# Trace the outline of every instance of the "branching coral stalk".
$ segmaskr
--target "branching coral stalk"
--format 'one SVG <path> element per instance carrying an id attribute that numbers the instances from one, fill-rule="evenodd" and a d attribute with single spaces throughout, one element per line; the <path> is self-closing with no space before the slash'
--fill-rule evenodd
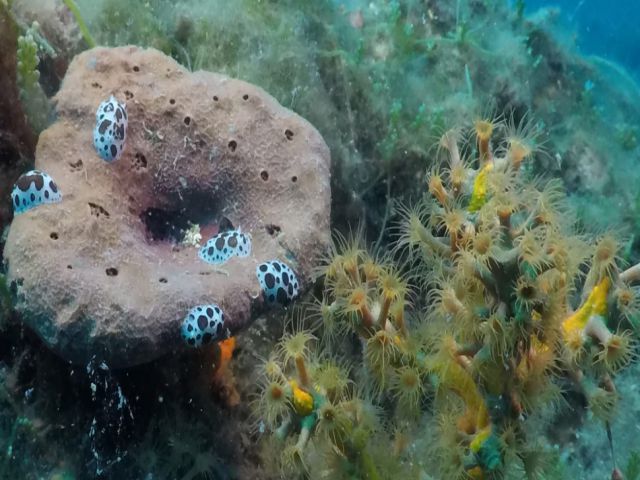
<path id="1" fill-rule="evenodd" d="M 618 283 L 640 279 L 640 267 L 617 275 L 616 243 L 605 236 L 597 243 L 586 280 L 584 301 L 574 310 L 572 288 L 579 280 L 583 246 L 565 219 L 561 194 L 555 185 L 540 187 L 540 182 L 526 181 L 521 172 L 521 165 L 538 150 L 536 125 L 526 117 L 517 123 L 512 119 L 507 125 L 503 145 L 494 152 L 491 139 L 501 127 L 501 123 L 488 118 L 477 120 L 473 127 L 478 156 L 475 162 L 463 162 L 453 140 L 458 137 L 447 132 L 439 143 L 447 156 L 444 171 L 457 171 L 456 178 L 464 178 L 466 184 L 454 185 L 450 178 L 444 179 L 433 168 L 428 184 L 429 196 L 417 211 L 428 212 L 427 218 L 415 216 L 405 223 L 404 244 L 420 253 L 426 265 L 437 265 L 437 272 L 430 282 L 434 304 L 430 321 L 449 333 L 439 341 L 448 344 L 449 357 L 435 351 L 427 362 L 441 389 L 448 390 L 463 400 L 464 410 L 458 417 L 455 427 L 464 440 L 460 458 L 467 475 L 480 477 L 504 471 L 509 457 L 499 446 L 498 437 L 512 431 L 521 439 L 526 437 L 521 418 L 537 406 L 558 395 L 554 380 L 561 367 L 574 372 L 574 378 L 585 378 L 584 370 L 601 377 L 594 382 L 603 384 L 616 371 L 632 359 L 629 334 L 613 332 L 609 325 L 620 322 L 608 306 L 614 303 L 613 291 L 621 292 Z M 433 226 L 441 230 L 445 228 L 450 238 L 446 244 L 435 239 Z M 606 402 L 598 402 L 597 411 L 602 412 L 613 401 L 609 395 Z M 635 304 L 619 293 L 619 306 Z M 455 219 L 445 213 L 454 211 L 461 216 Z M 459 449 L 459 444 L 450 444 L 447 449 Z"/>

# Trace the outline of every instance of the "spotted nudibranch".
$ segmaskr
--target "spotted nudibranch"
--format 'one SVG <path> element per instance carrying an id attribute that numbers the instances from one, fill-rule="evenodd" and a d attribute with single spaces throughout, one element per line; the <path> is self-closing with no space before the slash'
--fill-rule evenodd
<path id="1" fill-rule="evenodd" d="M 225 263 L 231 258 L 235 256 L 240 257 L 247 257 L 251 252 L 251 239 L 250 235 L 242 232 L 240 228 L 235 229 L 229 220 L 224 216 L 220 223 L 220 232 L 207 241 L 205 245 L 199 250 L 198 254 L 199 258 L 208 263 L 216 265 L 220 265 Z"/>
<path id="2" fill-rule="evenodd" d="M 126 105 L 119 103 L 112 94 L 109 99 L 101 103 L 96 113 L 96 124 L 93 133 L 93 141 L 97 152 L 104 161 L 111 162 L 117 160 L 121 155 L 124 147 L 128 122 L 126 109 Z"/>
<path id="3" fill-rule="evenodd" d="M 223 264 L 229 260 L 232 256 L 247 257 L 251 251 L 251 239 L 249 235 L 242 233 L 239 229 L 220 233 L 209 239 L 205 245 L 199 250 L 198 255 L 201 259 L 208 263 L 216 265 Z"/>
<path id="4" fill-rule="evenodd" d="M 13 203 L 14 214 L 19 214 L 43 204 L 56 203 L 61 201 L 62 195 L 53 179 L 46 173 L 36 170 L 31 170 L 19 177 L 14 186 L 11 194 Z"/>
<path id="5" fill-rule="evenodd" d="M 278 303 L 282 305 L 286 305 L 299 294 L 299 286 L 297 278 L 292 269 L 281 261 L 274 260 L 259 264 L 256 270 L 256 274 L 265 298 L 266 302 L 271 304 Z"/>
<path id="6" fill-rule="evenodd" d="M 199 347 L 210 343 L 214 341 L 224 340 L 230 337 L 230 330 L 224 326 L 224 314 L 220 307 L 216 304 L 195 306 L 191 309 L 183 321 L 181 329 L 182 336 L 186 343 L 193 347 Z"/>

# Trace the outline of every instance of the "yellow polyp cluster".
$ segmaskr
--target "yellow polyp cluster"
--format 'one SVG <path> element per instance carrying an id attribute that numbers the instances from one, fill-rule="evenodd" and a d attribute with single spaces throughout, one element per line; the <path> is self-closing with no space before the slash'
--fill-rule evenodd
<path id="1" fill-rule="evenodd" d="M 297 474 L 321 471 L 332 478 L 342 478 L 344 468 L 355 478 L 366 478 L 381 480 L 388 477 L 381 472 L 386 466 L 384 457 L 371 454 L 371 443 L 379 428 L 374 408 L 350 379 L 349 371 L 333 358 L 322 355 L 314 355 L 315 360 L 311 360 L 313 335 L 303 329 L 284 334 L 276 353 L 265 364 L 264 371 L 268 380 L 264 385 L 255 409 L 256 423 L 259 427 L 268 429 L 270 446 L 268 453 L 272 461 L 280 455 L 276 463 L 284 478 L 299 478 Z M 293 349 L 287 344 L 293 343 L 298 354 L 292 359 L 290 355 Z M 292 328 L 302 328 L 298 325 Z"/>
<path id="2" fill-rule="evenodd" d="M 608 277 L 604 277 L 592 290 L 586 300 L 581 307 L 563 321 L 562 325 L 564 334 L 566 339 L 574 340 L 576 337 L 576 333 L 582 331 L 586 326 L 592 315 L 606 316 L 607 310 L 607 298 L 611 283 Z"/>
<path id="3" fill-rule="evenodd" d="M 421 232 L 402 244 L 423 261 L 423 271 L 431 270 L 428 283 L 429 308 L 427 318 L 432 333 L 450 332 L 426 346 L 426 366 L 435 379 L 436 392 L 450 400 L 436 403 L 436 411 L 445 410 L 454 417 L 444 429 L 452 429 L 437 448 L 437 454 L 448 458 L 451 463 L 465 466 L 459 478 L 493 478 L 509 470 L 506 463 L 515 457 L 508 450 L 522 448 L 523 440 L 500 446 L 502 435 L 526 439 L 526 418 L 546 404 L 554 405 L 561 392 L 557 377 L 568 371 L 573 380 L 615 371 L 630 361 L 628 335 L 612 333 L 606 326 L 619 313 L 610 311 L 615 290 L 621 310 L 632 302 L 632 294 L 613 284 L 620 283 L 616 242 L 606 235 L 598 242 L 590 261 L 586 259 L 589 248 L 568 221 L 567 206 L 559 183 L 525 179 L 520 166 L 539 151 L 537 126 L 527 117 L 517 122 L 512 118 L 506 125 L 481 119 L 473 125 L 477 158 L 461 159 L 459 153 L 471 150 L 452 146 L 452 142 L 465 135 L 447 136 L 442 141 L 443 171 L 456 170 L 456 179 L 466 183 L 454 186 L 450 175 L 439 179 L 438 190 L 447 192 L 446 198 L 431 188 L 422 203 L 412 211 L 424 212 L 407 223 L 403 238 L 409 238 L 409 232 Z M 587 291 L 580 306 L 574 305 L 580 285 Z M 503 133 L 503 142 L 494 152 L 491 143 Z M 582 389 L 578 380 L 574 388 Z"/>
<path id="4" fill-rule="evenodd" d="M 487 200 L 488 189 L 487 186 L 487 175 L 493 168 L 493 163 L 486 163 L 478 173 L 474 181 L 472 194 L 468 209 L 470 212 L 474 213 L 480 210 Z"/>
<path id="5" fill-rule="evenodd" d="M 327 263 L 326 277 L 327 287 L 327 302 L 335 312 L 332 321 L 340 323 L 343 327 L 336 330 L 346 334 L 353 331 L 367 339 L 373 336 L 379 331 L 386 331 L 390 328 L 399 335 L 405 335 L 404 313 L 408 304 L 407 300 L 408 288 L 407 281 L 389 262 L 377 261 L 358 246 L 360 241 L 358 237 L 347 240 L 339 236 L 334 243 L 332 256 Z"/>
<path id="6" fill-rule="evenodd" d="M 289 383 L 292 393 L 292 401 L 293 407 L 296 413 L 301 416 L 305 416 L 310 415 L 313 411 L 314 404 L 313 397 L 307 392 L 301 388 L 295 380 L 291 379 Z"/>
<path id="7" fill-rule="evenodd" d="M 323 268 L 324 290 L 317 303 L 317 317 L 324 323 L 318 329 L 326 352 L 308 360 L 312 335 L 286 334 L 277 349 L 279 368 L 269 368 L 273 390 L 270 419 L 280 418 L 279 439 L 301 432 L 295 446 L 308 478 L 445 478 L 449 479 L 546 478 L 546 448 L 531 438 L 537 418 L 549 416 L 560 404 L 565 388 L 583 396 L 598 419 L 611 420 L 617 399 L 613 376 L 633 359 L 633 338 L 621 328 L 626 320 L 640 317 L 640 301 L 634 283 L 640 282 L 640 265 L 621 272 L 617 241 L 606 234 L 591 247 L 571 222 L 559 183 L 530 179 L 520 164 L 535 156 L 537 131 L 530 120 L 507 123 L 480 120 L 471 129 L 476 134 L 470 149 L 456 144 L 466 136 L 450 130 L 441 139 L 440 164 L 432 168 L 421 204 L 403 209 L 400 239 L 387 255 L 370 255 L 356 236 L 348 240 L 338 235 Z M 335 352 L 356 367 L 340 374 Z M 319 453 L 311 454 L 304 446 L 311 437 Z M 399 268 L 394 263 L 398 258 L 407 261 Z M 463 152 L 472 152 L 474 158 L 462 158 Z"/>

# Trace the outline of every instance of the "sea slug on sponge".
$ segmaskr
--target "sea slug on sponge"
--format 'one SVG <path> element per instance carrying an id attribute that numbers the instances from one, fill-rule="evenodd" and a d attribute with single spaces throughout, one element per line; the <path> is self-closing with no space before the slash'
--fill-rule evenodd
<path id="1" fill-rule="evenodd" d="M 100 104 L 96 113 L 96 125 L 93 132 L 94 147 L 101 158 L 108 162 L 116 161 L 121 155 L 125 144 L 128 121 L 126 109 L 126 105 L 119 103 L 112 94 L 109 100 L 104 101 Z"/>
<path id="2" fill-rule="evenodd" d="M 19 214 L 43 204 L 61 202 L 62 195 L 53 179 L 46 173 L 36 170 L 32 170 L 20 176 L 14 186 L 11 194 L 13 202 L 14 214 Z"/>
<path id="3" fill-rule="evenodd" d="M 207 242 L 199 251 L 198 256 L 207 263 L 218 265 L 223 264 L 233 257 L 247 257 L 251 252 L 251 237 L 247 234 L 242 232 L 241 229 L 234 229 L 219 233 L 211 238 Z"/>
<path id="4" fill-rule="evenodd" d="M 226 339 L 230 337 L 230 332 L 224 325 L 224 314 L 218 305 L 214 304 L 197 306 L 192 308 L 184 319 L 182 326 L 182 337 L 190 346 L 197 347 L 208 344 L 212 342 Z"/>
<path id="5" fill-rule="evenodd" d="M 291 268 L 282 262 L 277 260 L 273 260 L 258 265 L 256 272 L 261 288 L 268 303 L 278 303 L 285 306 L 299 294 L 299 287 L 297 277 Z"/>

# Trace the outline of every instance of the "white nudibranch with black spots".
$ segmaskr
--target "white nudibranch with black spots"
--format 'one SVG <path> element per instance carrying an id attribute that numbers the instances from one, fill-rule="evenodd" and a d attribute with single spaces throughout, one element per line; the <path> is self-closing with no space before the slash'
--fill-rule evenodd
<path id="1" fill-rule="evenodd" d="M 126 109 L 126 105 L 119 103 L 112 94 L 109 99 L 101 103 L 96 113 L 96 124 L 93 133 L 93 141 L 97 152 L 104 161 L 111 162 L 117 160 L 121 155 L 124 147 L 128 122 Z"/>
<path id="2" fill-rule="evenodd" d="M 285 306 L 299 294 L 299 286 L 297 278 L 292 269 L 284 263 L 278 260 L 274 260 L 259 264 L 256 270 L 256 274 L 265 298 L 266 302 L 272 304 L 277 303 Z"/>
<path id="3" fill-rule="evenodd" d="M 217 304 L 211 304 L 207 305 L 200 305 L 192 308 L 184 319 L 181 329 L 183 339 L 189 345 L 193 347 L 199 347 L 213 342 L 228 339 L 231 334 L 229 330 L 224 324 L 224 313 Z"/>
<path id="4" fill-rule="evenodd" d="M 57 203 L 61 201 L 62 195 L 53 179 L 46 173 L 36 170 L 31 170 L 19 177 L 14 186 L 11 194 L 14 212 L 16 215 L 24 212 L 43 204 Z"/>
<path id="5" fill-rule="evenodd" d="M 240 228 L 234 229 L 232 224 L 227 218 L 223 218 L 220 223 L 220 232 L 207 241 L 205 245 L 199 250 L 198 255 L 200 259 L 210 264 L 219 265 L 226 263 L 231 258 L 235 256 L 240 257 L 246 257 L 250 255 L 251 251 L 251 239 L 250 235 L 242 232 Z"/>

